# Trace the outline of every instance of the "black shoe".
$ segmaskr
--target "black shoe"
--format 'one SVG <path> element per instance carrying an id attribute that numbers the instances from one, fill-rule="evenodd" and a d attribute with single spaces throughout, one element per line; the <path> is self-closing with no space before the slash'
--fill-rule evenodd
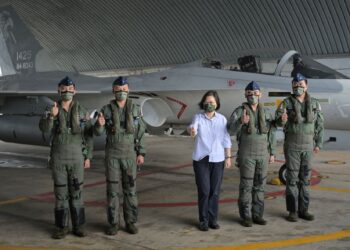
<path id="1" fill-rule="evenodd" d="M 81 226 L 73 228 L 73 234 L 79 237 L 85 237 L 87 235 L 85 231 L 83 226 Z"/>
<path id="2" fill-rule="evenodd" d="M 245 227 L 252 227 L 252 220 L 250 219 L 244 219 L 241 221 L 241 225 Z"/>
<path id="3" fill-rule="evenodd" d="M 253 217 L 253 222 L 256 224 L 262 225 L 266 225 L 267 223 L 268 222 L 261 217 Z"/>
<path id="4" fill-rule="evenodd" d="M 208 226 L 212 229 L 216 229 L 214 230 L 219 229 L 220 229 L 220 225 L 216 222 L 212 222 L 208 224 L 210 225 Z"/>
<path id="5" fill-rule="evenodd" d="M 110 225 L 106 230 L 106 232 L 105 230 L 106 235 L 116 235 L 119 229 L 120 228 L 116 225 Z"/>
<path id="6" fill-rule="evenodd" d="M 300 213 L 298 214 L 299 218 L 309 221 L 313 221 L 314 219 L 314 215 L 311 214 L 307 212 L 302 212 L 304 213 Z"/>
<path id="7" fill-rule="evenodd" d="M 126 231 L 131 234 L 137 234 L 138 232 L 138 230 L 134 223 L 127 223 L 126 226 Z"/>
<path id="8" fill-rule="evenodd" d="M 69 228 L 68 227 L 60 228 L 57 227 L 53 233 L 52 236 L 53 239 L 61 239 L 65 238 L 65 237 L 68 233 L 69 232 Z"/>
<path id="9" fill-rule="evenodd" d="M 63 208 L 65 209 L 55 209 L 55 223 L 56 227 L 54 233 L 53 231 L 52 238 L 55 239 L 60 239 L 65 238 L 65 237 L 69 232 L 68 222 L 69 220 L 69 212 L 68 208 Z"/>
<path id="10" fill-rule="evenodd" d="M 296 212 L 290 212 L 286 219 L 291 222 L 297 222 L 298 220 Z"/>
<path id="11" fill-rule="evenodd" d="M 209 229 L 208 224 L 204 222 L 200 222 L 199 226 L 199 230 L 202 231 L 208 231 Z"/>

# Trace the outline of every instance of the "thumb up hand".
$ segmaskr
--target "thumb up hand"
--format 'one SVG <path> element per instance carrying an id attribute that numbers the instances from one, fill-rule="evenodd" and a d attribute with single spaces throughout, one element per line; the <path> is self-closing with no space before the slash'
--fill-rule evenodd
<path id="1" fill-rule="evenodd" d="M 98 118 L 98 120 L 97 121 L 100 126 L 104 126 L 105 124 L 105 119 L 103 114 L 101 113 L 103 112 L 100 112 Z"/>
<path id="2" fill-rule="evenodd" d="M 241 123 L 244 124 L 248 124 L 250 120 L 250 118 L 248 114 L 247 115 L 247 111 L 245 108 L 243 111 L 243 114 L 241 118 Z"/>
<path id="3" fill-rule="evenodd" d="M 281 120 L 284 122 L 286 122 L 288 119 L 287 111 L 286 108 L 285 108 L 283 113 L 281 117 Z"/>
<path id="4" fill-rule="evenodd" d="M 57 116 L 59 111 L 58 108 L 57 102 L 54 102 L 54 105 L 51 109 L 50 114 L 52 117 L 56 117 Z"/>

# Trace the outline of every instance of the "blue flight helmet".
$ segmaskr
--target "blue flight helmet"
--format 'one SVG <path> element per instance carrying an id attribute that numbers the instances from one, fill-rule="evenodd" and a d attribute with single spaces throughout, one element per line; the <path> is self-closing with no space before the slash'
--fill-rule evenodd
<path id="1" fill-rule="evenodd" d="M 128 80 L 127 77 L 119 76 L 121 77 L 116 78 L 114 81 L 112 86 L 114 87 L 115 86 L 122 86 L 126 84 L 128 84 Z"/>
<path id="2" fill-rule="evenodd" d="M 250 90 L 254 91 L 255 90 L 259 90 L 260 92 L 260 87 L 258 83 L 254 81 L 252 81 L 246 86 L 245 91 Z"/>
<path id="3" fill-rule="evenodd" d="M 75 84 L 72 79 L 67 76 L 61 80 L 58 84 L 58 86 L 65 85 L 63 86 L 68 86 L 73 85 L 75 88 Z"/>
<path id="4" fill-rule="evenodd" d="M 304 80 L 305 80 L 307 84 L 307 78 L 303 75 L 301 73 L 297 73 L 294 77 L 292 81 L 293 82 L 298 82 Z"/>

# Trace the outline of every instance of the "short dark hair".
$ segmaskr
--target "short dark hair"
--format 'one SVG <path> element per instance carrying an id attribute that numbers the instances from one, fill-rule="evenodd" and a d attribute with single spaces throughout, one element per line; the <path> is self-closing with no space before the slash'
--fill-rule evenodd
<path id="1" fill-rule="evenodd" d="M 218 95 L 217 91 L 214 90 L 210 90 L 206 92 L 203 96 L 199 104 L 200 109 L 204 110 L 204 103 L 207 97 L 209 96 L 213 96 L 215 98 L 217 105 L 216 110 L 219 110 L 220 106 L 220 99 Z"/>

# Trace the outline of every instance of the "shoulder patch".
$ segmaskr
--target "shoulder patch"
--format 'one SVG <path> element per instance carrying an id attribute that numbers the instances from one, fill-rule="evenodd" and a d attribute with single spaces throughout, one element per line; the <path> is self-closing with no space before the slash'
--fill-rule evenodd
<path id="1" fill-rule="evenodd" d="M 316 104 L 316 109 L 319 111 L 323 110 L 321 108 L 321 107 L 320 103 L 317 101 Z"/>
<path id="2" fill-rule="evenodd" d="M 278 109 L 280 110 L 284 110 L 285 106 L 286 106 L 283 101 L 279 104 Z"/>
<path id="3" fill-rule="evenodd" d="M 263 108 L 264 113 L 265 115 L 265 117 L 267 120 L 271 120 L 269 119 L 273 116 L 271 116 L 272 114 L 271 115 L 271 110 L 267 108 Z"/>
<path id="4" fill-rule="evenodd" d="M 284 104 L 284 108 L 289 109 L 293 109 L 293 105 L 292 100 L 289 99 L 292 97 L 287 97 L 286 100 L 285 98 L 281 104 Z"/>
<path id="5" fill-rule="evenodd" d="M 317 98 L 315 98 L 311 97 L 311 102 L 312 108 L 318 111 L 321 111 L 321 107 L 320 103 Z"/>
<path id="6" fill-rule="evenodd" d="M 103 106 L 101 110 L 101 111 L 105 117 L 107 119 L 109 119 L 110 118 L 112 113 L 112 109 L 111 104 L 106 104 L 108 105 Z"/>
<path id="7" fill-rule="evenodd" d="M 140 106 L 137 104 L 133 104 L 132 111 L 133 116 L 136 117 L 140 117 L 142 116 L 142 112 Z"/>
<path id="8" fill-rule="evenodd" d="M 238 107 L 233 111 L 232 115 L 232 119 L 235 120 L 239 119 L 239 118 L 242 114 L 244 108 L 242 107 L 244 106 L 240 106 Z"/>
<path id="9" fill-rule="evenodd" d="M 241 113 L 244 108 L 244 106 L 242 105 L 238 107 L 233 111 L 235 112 L 239 112 L 240 111 Z"/>

